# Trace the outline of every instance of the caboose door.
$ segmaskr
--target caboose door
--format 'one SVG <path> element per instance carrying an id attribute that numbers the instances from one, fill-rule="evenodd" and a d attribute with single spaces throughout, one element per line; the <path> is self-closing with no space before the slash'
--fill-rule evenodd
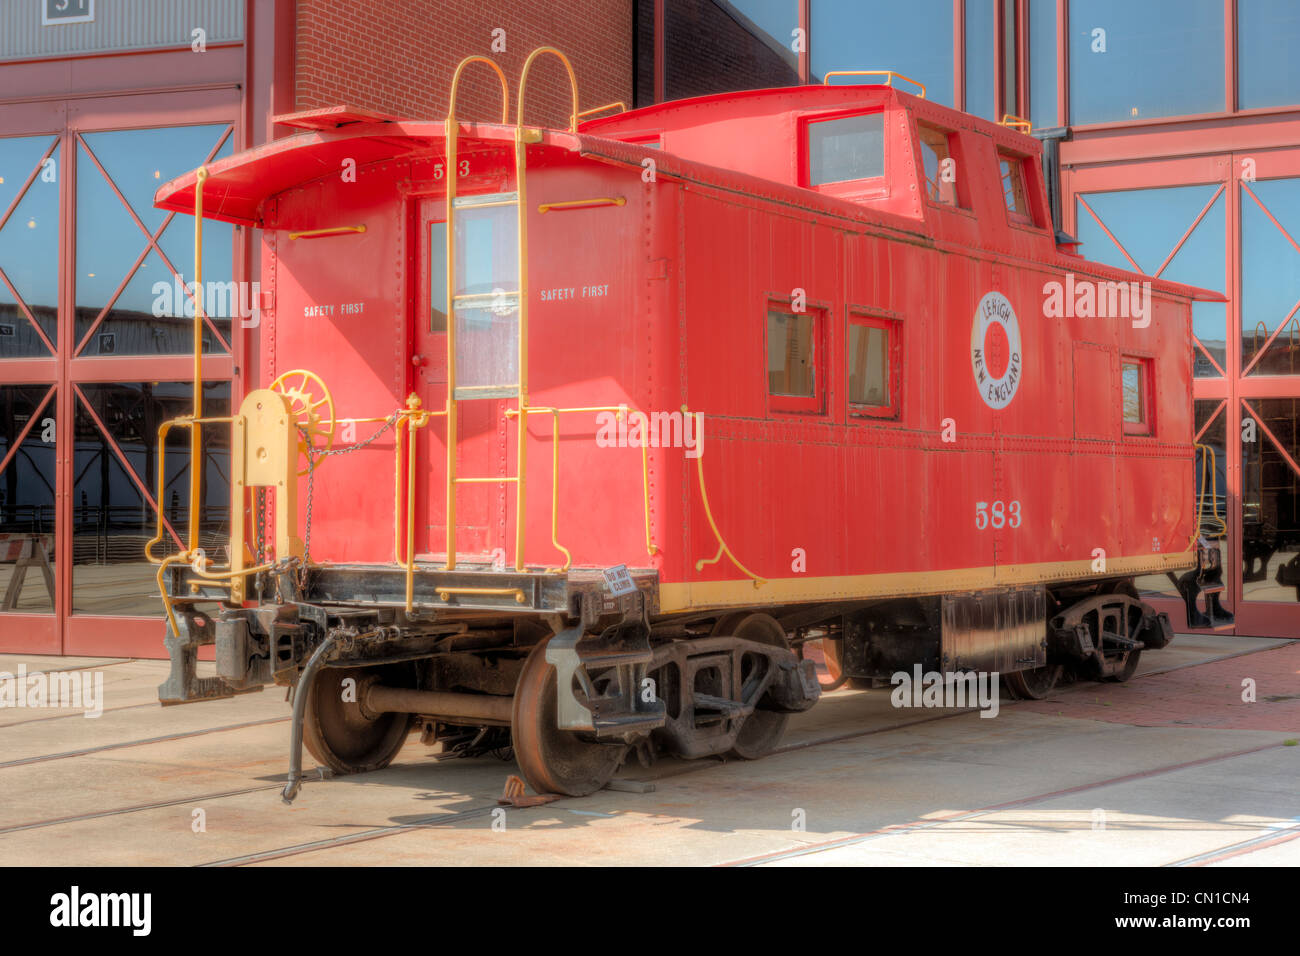
<path id="1" fill-rule="evenodd" d="M 505 414 L 511 397 L 481 386 L 516 380 L 515 341 L 510 321 L 514 297 L 500 289 L 512 289 L 517 274 L 513 210 L 486 205 L 479 211 L 458 210 L 456 245 L 456 293 L 470 298 L 469 307 L 459 306 L 456 342 L 458 375 L 455 430 L 455 473 L 460 479 L 455 498 L 457 561 L 505 563 L 508 552 L 507 525 L 511 485 L 508 481 L 476 481 L 481 478 L 507 478 L 511 473 L 510 423 Z M 447 298 L 448 294 L 446 202 L 439 197 L 421 201 L 419 215 L 420 288 L 417 293 L 412 348 L 414 387 L 425 408 L 436 411 L 445 408 L 449 378 Z M 418 491 L 417 514 L 425 517 L 416 530 L 416 553 L 441 559 L 446 556 L 447 476 L 447 423 L 435 418 L 420 434 L 417 450 L 417 473 L 425 477 Z"/>

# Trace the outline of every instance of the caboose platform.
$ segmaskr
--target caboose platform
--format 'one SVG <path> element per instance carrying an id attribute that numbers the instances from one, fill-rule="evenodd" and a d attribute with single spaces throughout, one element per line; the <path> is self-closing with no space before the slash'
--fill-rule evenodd
<path id="1" fill-rule="evenodd" d="M 510 613 L 565 614 L 578 618 L 593 619 L 616 610 L 602 570 L 576 569 L 560 572 L 543 569 L 499 570 L 490 565 L 462 564 L 450 572 L 437 563 L 417 563 L 413 577 L 412 604 L 417 611 L 497 611 Z M 309 567 L 301 591 L 302 602 L 329 606 L 363 603 L 369 606 L 406 607 L 406 569 L 398 565 L 322 564 Z M 169 594 L 192 600 L 191 582 L 199 582 L 199 596 L 219 601 L 226 593 L 199 579 L 186 564 L 168 567 Z M 647 596 L 646 613 L 657 612 L 659 581 L 657 571 L 629 570 L 630 581 Z"/>

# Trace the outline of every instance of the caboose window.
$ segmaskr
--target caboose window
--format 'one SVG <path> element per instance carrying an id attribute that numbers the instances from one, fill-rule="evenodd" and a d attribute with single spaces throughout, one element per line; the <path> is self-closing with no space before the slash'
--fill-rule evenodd
<path id="1" fill-rule="evenodd" d="M 1026 187 L 1022 160 L 1018 157 L 999 152 L 999 161 L 1004 198 L 1011 222 L 1032 226 L 1033 221 Z"/>
<path id="2" fill-rule="evenodd" d="M 956 187 L 955 167 L 952 160 L 949 132 L 919 123 L 919 130 L 928 198 L 933 202 L 954 206 L 959 206 Z"/>
<path id="3" fill-rule="evenodd" d="M 819 360 L 817 343 L 819 311 L 794 312 L 787 307 L 772 305 L 767 310 L 767 369 L 769 404 L 776 411 L 821 411 L 819 392 L 821 382 L 817 367 Z"/>
<path id="4" fill-rule="evenodd" d="M 431 332 L 446 332 L 447 325 L 446 223 L 430 223 L 429 250 L 429 263 L 430 324 L 429 328 Z"/>
<path id="5" fill-rule="evenodd" d="M 833 119 L 810 122 L 807 127 L 809 167 L 809 184 L 813 186 L 884 177 L 884 152 L 883 113 L 876 112 Z"/>
<path id="6" fill-rule="evenodd" d="M 848 398 L 851 415 L 881 418 L 897 417 L 900 374 L 901 370 L 900 339 L 896 322 L 887 319 L 850 315 L 848 349 Z"/>
<path id="7" fill-rule="evenodd" d="M 455 201 L 455 360 L 457 397 L 506 397 L 518 394 L 519 373 L 518 362 L 519 283 L 517 220 L 513 194 L 458 197 Z"/>
<path id="8" fill-rule="evenodd" d="M 1151 433 L 1149 363 L 1143 359 L 1126 357 L 1122 364 L 1122 380 L 1123 422 L 1125 434 L 1147 435 Z"/>

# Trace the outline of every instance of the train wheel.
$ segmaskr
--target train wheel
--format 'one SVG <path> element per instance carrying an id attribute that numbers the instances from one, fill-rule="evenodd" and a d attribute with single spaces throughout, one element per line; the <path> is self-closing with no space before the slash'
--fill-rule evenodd
<path id="1" fill-rule="evenodd" d="M 627 746 L 584 741 L 573 732 L 560 730 L 557 725 L 557 683 L 555 667 L 545 660 L 545 649 L 549 642 L 549 636 L 533 648 L 526 660 L 515 692 L 512 716 L 512 739 L 516 760 L 525 778 L 537 793 L 557 793 L 572 796 L 583 796 L 599 790 L 612 778 L 627 753 Z"/>
<path id="2" fill-rule="evenodd" d="M 403 713 L 366 714 L 360 704 L 369 685 L 377 682 L 392 686 L 415 686 L 415 674 L 411 665 L 394 665 L 385 667 L 323 668 L 313 681 L 304 716 L 303 743 L 316 760 L 338 774 L 349 774 L 377 770 L 388 766 L 403 746 L 411 726 L 411 715 Z M 344 681 L 351 678 L 356 684 L 345 686 Z"/>
<path id="3" fill-rule="evenodd" d="M 1133 676 L 1139 663 L 1141 655 L 1141 649 L 1127 651 L 1123 656 L 1121 666 L 1104 679 L 1113 682 L 1125 682 Z M 1113 584 L 1110 589 L 1111 593 L 1123 594 L 1135 600 L 1140 600 L 1140 595 L 1132 581 L 1124 580 Z M 1129 620 L 1126 632 L 1123 636 L 1131 636 L 1134 629 L 1133 621 Z"/>
<path id="4" fill-rule="evenodd" d="M 1063 671 L 1063 666 L 1049 664 L 1035 669 L 1018 671 L 1002 675 L 1007 687 L 1014 699 L 1041 700 L 1048 696 L 1055 687 Z"/>
<path id="5" fill-rule="evenodd" d="M 1126 653 L 1122 667 L 1114 673 L 1105 678 L 1112 682 L 1124 682 L 1130 679 L 1135 672 L 1139 663 L 1142 651 L 1139 649 L 1129 651 Z"/>
<path id="6" fill-rule="evenodd" d="M 788 714 L 756 709 L 745 720 L 729 754 L 744 759 L 758 759 L 772 750 L 783 736 L 789 718 Z M 784 629 L 772 616 L 762 613 L 727 615 L 718 621 L 713 631 L 714 635 L 727 635 L 780 647 L 789 647 Z M 763 665 L 746 659 L 742 661 L 742 667 L 748 662 L 749 670 L 742 670 L 741 683 L 743 688 L 749 681 L 761 679 L 762 673 L 758 668 Z"/>

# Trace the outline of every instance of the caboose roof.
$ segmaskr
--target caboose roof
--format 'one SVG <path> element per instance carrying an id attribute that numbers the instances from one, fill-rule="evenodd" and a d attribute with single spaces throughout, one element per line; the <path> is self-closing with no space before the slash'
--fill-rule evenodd
<path id="1" fill-rule="evenodd" d="M 306 130 L 210 164 L 204 192 L 204 217 L 260 227 L 262 202 L 285 190 L 338 171 L 344 159 L 353 159 L 359 167 L 409 156 L 442 152 L 443 122 L 398 119 L 344 105 L 276 118 L 279 124 Z M 576 137 L 563 131 L 544 130 L 544 143 L 609 160 L 603 149 L 587 150 L 588 138 L 629 142 L 644 133 L 685 132 L 709 126 L 743 123 L 750 118 L 760 120 L 807 109 L 838 109 L 862 106 L 903 105 L 911 109 L 939 110 L 954 122 L 979 124 L 998 139 L 1012 141 L 1020 152 L 1037 153 L 1040 145 L 1030 137 L 907 94 L 891 87 L 844 85 L 741 91 L 670 102 L 584 122 Z M 161 186 L 155 194 L 155 206 L 173 211 L 193 213 L 196 172 L 190 172 Z M 513 125 L 462 123 L 462 138 L 513 141 Z M 751 172 L 766 180 L 762 170 L 747 170 L 693 149 L 670 149 L 661 155 L 676 154 L 682 161 L 709 164 L 730 172 Z M 922 231 L 902 222 L 903 231 Z"/>
<path id="2" fill-rule="evenodd" d="M 995 144 L 1027 156 L 1038 156 L 1041 146 L 1033 137 L 886 86 L 845 85 L 745 91 L 671 102 L 585 122 L 576 133 L 543 129 L 533 150 L 553 149 L 637 171 L 646 156 L 654 156 L 661 179 L 690 181 L 831 216 L 878 234 L 912 242 L 933 243 L 924 222 L 886 209 L 827 195 L 797 185 L 792 176 L 768 175 L 766 169 L 737 167 L 727 151 L 737 138 L 753 154 L 763 146 L 743 136 L 764 135 L 763 121 L 812 111 L 845 110 L 867 107 L 904 108 L 920 119 L 989 136 Z M 436 158 L 444 153 L 444 122 L 396 119 L 344 106 L 281 118 L 279 122 L 306 130 L 209 164 L 204 193 L 203 217 L 262 228 L 264 205 L 269 199 L 294 187 L 339 173 L 345 160 L 354 160 L 358 169 L 385 162 Z M 1120 280 L 1149 279 L 1159 291 L 1201 301 L 1225 301 L 1220 294 L 1087 261 L 1088 272 Z M 157 208 L 193 214 L 197 171 L 192 171 L 161 186 L 154 195 Z M 463 150 L 475 139 L 491 148 L 513 149 L 514 125 L 462 122 L 460 138 Z M 1047 230 L 1041 250 L 1032 257 L 1054 268 L 1076 269 L 1082 260 L 1060 253 Z M 796 163 L 793 142 L 788 157 L 780 161 Z M 766 144 L 779 154 L 784 144 Z M 712 143 L 723 143 L 714 156 Z"/>

